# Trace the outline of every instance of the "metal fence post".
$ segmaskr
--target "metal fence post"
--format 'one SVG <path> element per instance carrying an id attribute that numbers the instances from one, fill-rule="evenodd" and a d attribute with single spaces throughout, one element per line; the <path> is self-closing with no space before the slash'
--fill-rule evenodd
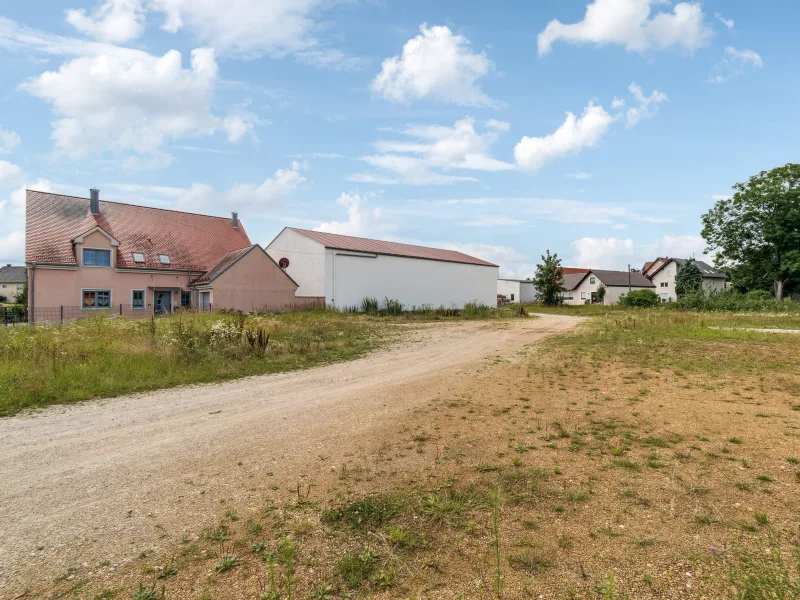
<path id="1" fill-rule="evenodd" d="M 60 307 L 60 320 L 63 325 L 64 319 L 64 307 L 62 304 Z"/>
<path id="2" fill-rule="evenodd" d="M 119 307 L 119 313 L 121 317 L 123 313 L 122 312 L 122 306 L 124 305 L 120 304 Z"/>

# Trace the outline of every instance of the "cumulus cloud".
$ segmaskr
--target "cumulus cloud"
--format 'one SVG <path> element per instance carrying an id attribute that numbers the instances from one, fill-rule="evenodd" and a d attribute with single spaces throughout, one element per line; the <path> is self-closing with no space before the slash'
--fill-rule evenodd
<path id="1" fill-rule="evenodd" d="M 730 30 L 734 28 L 735 24 L 734 20 L 726 18 L 718 12 L 716 12 L 715 17 Z"/>
<path id="2" fill-rule="evenodd" d="M 499 272 L 501 277 L 509 277 L 525 279 L 534 275 L 536 266 L 534 262 L 514 248 L 509 246 L 485 244 L 440 242 L 433 245 L 440 248 L 459 251 L 472 256 L 491 262 L 500 266 Z"/>
<path id="3" fill-rule="evenodd" d="M 4 264 L 9 263 L 21 264 L 24 260 L 25 246 L 25 235 L 23 231 L 12 231 L 7 234 L 0 234 L 0 262 Z"/>
<path id="4" fill-rule="evenodd" d="M 190 69 L 183 68 L 181 54 L 174 49 L 160 57 L 141 52 L 87 56 L 67 61 L 56 71 L 48 71 L 21 84 L 20 88 L 50 103 L 58 118 L 52 124 L 52 135 L 57 151 L 71 158 L 82 158 L 94 151 L 109 150 L 134 154 L 128 160 L 128 165 L 164 166 L 172 161 L 162 148 L 166 142 L 188 136 L 209 135 L 219 130 L 226 132 L 229 140 L 237 141 L 252 131 L 252 121 L 246 121 L 242 115 L 224 118 L 213 115 L 210 110 L 213 91 L 218 75 L 218 68 L 213 49 L 200 48 L 192 51 Z"/>
<path id="5" fill-rule="evenodd" d="M 24 259 L 26 190 L 28 188 L 49 192 L 53 190 L 49 181 L 44 179 L 26 182 L 17 188 L 13 189 L 7 198 L 0 201 L 0 263 L 22 263 Z M 17 169 L 14 182 L 22 178 Z M 3 161 L 0 161 L 0 173 L 3 168 Z M 13 181 L 6 181 L 6 183 L 13 183 Z"/>
<path id="6" fill-rule="evenodd" d="M 383 60 L 381 71 L 371 83 L 373 91 L 388 100 L 396 102 L 407 102 L 426 98 L 462 106 L 498 106 L 497 102 L 488 97 L 480 87 L 479 81 L 494 69 L 494 63 L 486 57 L 485 52 L 477 53 L 471 49 L 469 40 L 463 36 L 455 34 L 446 26 L 428 26 L 424 23 L 420 28 L 420 34 L 406 42 L 400 55 Z"/>
<path id="7" fill-rule="evenodd" d="M 763 58 L 756 52 L 749 49 L 738 50 L 731 46 L 724 48 L 724 57 L 714 65 L 708 81 L 711 83 L 723 83 L 735 77 L 743 75 L 747 68 L 761 69 L 764 65 Z"/>
<path id="8" fill-rule="evenodd" d="M 17 146 L 21 143 L 21 138 L 18 133 L 12 130 L 7 130 L 0 127 L 0 154 L 5 154 L 9 153 Z"/>
<path id="9" fill-rule="evenodd" d="M 609 129 L 613 121 L 613 117 L 600 106 L 590 102 L 579 118 L 571 112 L 567 112 L 565 120 L 555 132 L 542 137 L 523 137 L 513 150 L 518 167 L 528 170 L 536 170 L 554 159 L 579 152 L 584 148 L 596 145 Z"/>
<path id="10" fill-rule="evenodd" d="M 371 209 L 367 206 L 369 200 L 377 196 L 373 193 L 361 194 L 353 192 L 349 193 L 342 193 L 336 201 L 338 205 L 347 208 L 348 220 L 341 222 L 334 221 L 324 222 L 313 229 L 316 231 L 357 236 L 363 236 L 383 227 L 379 223 L 381 212 L 379 207 Z"/>
<path id="11" fill-rule="evenodd" d="M 550 21 L 537 38 L 539 57 L 548 54 L 555 42 L 562 41 L 575 44 L 592 43 L 597 45 L 616 44 L 623 46 L 629 51 L 640 52 L 677 48 L 691 52 L 706 44 L 712 35 L 699 4 L 688 2 L 679 2 L 670 11 L 658 11 L 653 14 L 653 7 L 669 3 L 659 0 L 595 0 L 587 6 L 583 21 L 571 24 L 565 24 L 556 19 Z"/>
<path id="12" fill-rule="evenodd" d="M 138 38 L 144 31 L 145 19 L 145 12 L 141 0 L 108 0 L 98 6 L 89 14 L 83 9 L 71 9 L 66 12 L 66 19 L 68 23 L 87 36 L 107 42 L 122 43 Z"/>
<path id="13" fill-rule="evenodd" d="M 634 98 L 635 106 L 627 107 L 624 99 L 615 98 L 611 106 L 618 110 L 624 110 L 624 114 L 627 127 L 634 127 L 641 119 L 649 119 L 656 115 L 659 104 L 668 100 L 667 95 L 657 90 L 653 90 L 649 96 L 645 96 L 641 87 L 635 83 L 631 83 L 628 89 Z"/>
<path id="14" fill-rule="evenodd" d="M 0 160 L 0 185 L 6 185 L 15 183 L 21 176 L 21 171 L 19 166 L 4 160 Z"/>
<path id="15" fill-rule="evenodd" d="M 680 258 L 688 258 L 694 256 L 699 259 L 712 259 L 703 253 L 705 244 L 701 236 L 687 235 L 674 236 L 665 235 L 651 243 L 637 243 L 630 239 L 585 237 L 572 242 L 573 252 L 572 258 L 573 264 L 590 268 L 621 270 L 626 270 L 629 263 L 633 268 L 640 268 L 644 262 L 659 256 L 666 256 Z"/>
<path id="16" fill-rule="evenodd" d="M 452 126 L 410 125 L 396 131 L 406 139 L 394 140 L 380 140 L 373 145 L 379 153 L 362 157 L 364 162 L 385 172 L 381 174 L 360 173 L 348 176 L 348 180 L 384 184 L 403 183 L 415 185 L 446 184 L 461 181 L 477 181 L 474 177 L 449 174 L 452 170 L 495 172 L 514 169 L 514 165 L 491 157 L 488 153 L 501 134 L 509 129 L 508 123 L 495 120 L 486 121 L 479 129 L 474 118 L 468 117 L 458 121 Z"/>

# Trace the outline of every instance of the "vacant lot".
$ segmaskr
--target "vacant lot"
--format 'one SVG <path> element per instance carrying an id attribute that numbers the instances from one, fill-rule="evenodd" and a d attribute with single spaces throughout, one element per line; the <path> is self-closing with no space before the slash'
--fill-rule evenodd
<path id="1" fill-rule="evenodd" d="M 71 516 L 68 535 L 50 528 L 40 506 L 7 515 L 16 532 L 40 529 L 41 536 L 1 540 L 31 563 L 30 571 L 14 561 L 16 587 L 28 576 L 29 597 L 130 598 L 331 598 L 353 596 L 380 598 L 797 598 L 797 551 L 800 546 L 800 336 L 756 333 L 726 328 L 756 325 L 733 314 L 710 321 L 707 315 L 653 311 L 615 311 L 595 316 L 572 332 L 528 345 L 543 333 L 563 330 L 563 319 L 457 324 L 422 331 L 405 346 L 351 363 L 278 378 L 320 375 L 303 382 L 302 413 L 267 410 L 272 402 L 254 387 L 252 400 L 244 402 L 219 385 L 219 409 L 212 407 L 207 388 L 196 388 L 197 413 L 175 421 L 177 437 L 193 434 L 194 463 L 169 451 L 170 412 L 152 433 L 122 424 L 125 436 L 141 435 L 140 469 L 121 456 L 122 476 L 130 476 L 132 489 L 111 493 L 95 482 L 98 503 L 122 504 L 113 526 L 87 498 L 86 519 L 56 502 L 55 516 Z M 120 401 L 124 407 L 142 406 L 146 422 L 159 405 L 142 398 L 75 407 L 100 419 Z M 52 489 L 56 482 L 41 482 L 48 452 L 19 449 L 20 461 L 32 465 L 31 482 Z M 0 429 L 13 448 L 32 436 L 38 424 Z M 205 424 L 230 412 L 231 432 L 213 436 Z M 70 419 L 68 413 L 42 417 L 54 433 Z M 42 581 L 44 560 L 61 571 L 54 580 Z M 269 417 L 291 416 L 276 433 Z M 240 409 L 253 418 L 245 428 L 237 417 Z M 336 401 L 326 401 L 326 385 L 335 389 Z M 60 543 L 65 554 L 54 558 L 51 547 Z M 177 389 L 161 401 L 186 393 Z M 98 435 L 114 436 L 104 425 Z"/>

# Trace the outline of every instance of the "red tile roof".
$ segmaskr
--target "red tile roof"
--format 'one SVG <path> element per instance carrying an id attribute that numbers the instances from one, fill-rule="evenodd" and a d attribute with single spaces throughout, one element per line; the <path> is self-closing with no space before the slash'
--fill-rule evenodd
<path id="1" fill-rule="evenodd" d="M 89 210 L 89 199 L 77 197 L 27 190 L 26 203 L 26 262 L 66 265 L 77 265 L 72 240 L 97 226 L 120 243 L 117 253 L 117 267 L 206 272 L 216 265 L 228 252 L 252 246 L 240 220 L 238 229 L 233 227 L 230 219 L 100 200 L 100 215 L 92 215 Z M 145 253 L 145 263 L 134 263 L 131 252 Z M 159 263 L 157 254 L 168 254 L 171 263 L 167 265 Z"/>
<path id="2" fill-rule="evenodd" d="M 218 263 L 203 275 L 193 281 L 192 284 L 208 283 L 223 272 L 248 252 L 254 247 L 250 246 L 232 251 L 224 255 Z"/>
<path id="3" fill-rule="evenodd" d="M 393 242 L 376 240 L 329 233 L 293 228 L 287 228 L 328 248 L 340 250 L 359 252 L 451 262 L 495 267 L 499 266 L 454 250 L 446 250 Z"/>

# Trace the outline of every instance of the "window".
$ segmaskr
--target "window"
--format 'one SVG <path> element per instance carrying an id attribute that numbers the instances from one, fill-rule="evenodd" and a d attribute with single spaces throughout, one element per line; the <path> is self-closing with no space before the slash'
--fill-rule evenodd
<path id="1" fill-rule="evenodd" d="M 145 290 L 132 290 L 131 305 L 132 309 L 137 310 L 143 310 L 145 307 Z"/>
<path id="2" fill-rule="evenodd" d="M 191 292 L 189 291 L 181 291 L 181 298 L 180 303 L 181 301 L 181 307 L 191 307 Z"/>
<path id="3" fill-rule="evenodd" d="M 82 309 L 106 309 L 110 307 L 111 303 L 111 290 L 83 290 L 82 295 Z"/>
<path id="4" fill-rule="evenodd" d="M 144 253 L 140 252 L 132 252 L 132 257 L 134 262 L 137 263 L 144 263 L 145 261 L 145 257 Z"/>
<path id="5" fill-rule="evenodd" d="M 210 292 L 205 291 L 200 293 L 200 310 L 211 310 L 211 297 Z"/>
<path id="6" fill-rule="evenodd" d="M 515 300 L 515 296 L 512 292 L 510 295 L 510 300 L 513 301 Z"/>
<path id="7" fill-rule="evenodd" d="M 594 277 L 590 277 L 590 284 L 594 285 L 596 282 L 596 278 Z"/>
<path id="8" fill-rule="evenodd" d="M 83 248 L 83 266 L 94 267 L 111 267 L 111 250 Z"/>
<path id="9" fill-rule="evenodd" d="M 8 287 L 7 286 L 6 284 L 2 284 L 2 288 L 4 289 Z"/>
<path id="10" fill-rule="evenodd" d="M 562 297 L 563 299 L 572 300 L 573 298 L 573 292 L 571 291 L 567 291 L 562 293 Z"/>
<path id="11" fill-rule="evenodd" d="M 660 285 L 660 287 L 664 287 L 664 288 L 668 287 L 668 282 L 661 282 Z"/>
<path id="12" fill-rule="evenodd" d="M 165 254 L 158 254 L 158 258 L 160 263 L 163 264 L 167 264 L 167 265 L 171 263 L 169 255 Z"/>
<path id="13" fill-rule="evenodd" d="M 586 299 L 586 292 L 581 292 L 581 299 Z"/>

